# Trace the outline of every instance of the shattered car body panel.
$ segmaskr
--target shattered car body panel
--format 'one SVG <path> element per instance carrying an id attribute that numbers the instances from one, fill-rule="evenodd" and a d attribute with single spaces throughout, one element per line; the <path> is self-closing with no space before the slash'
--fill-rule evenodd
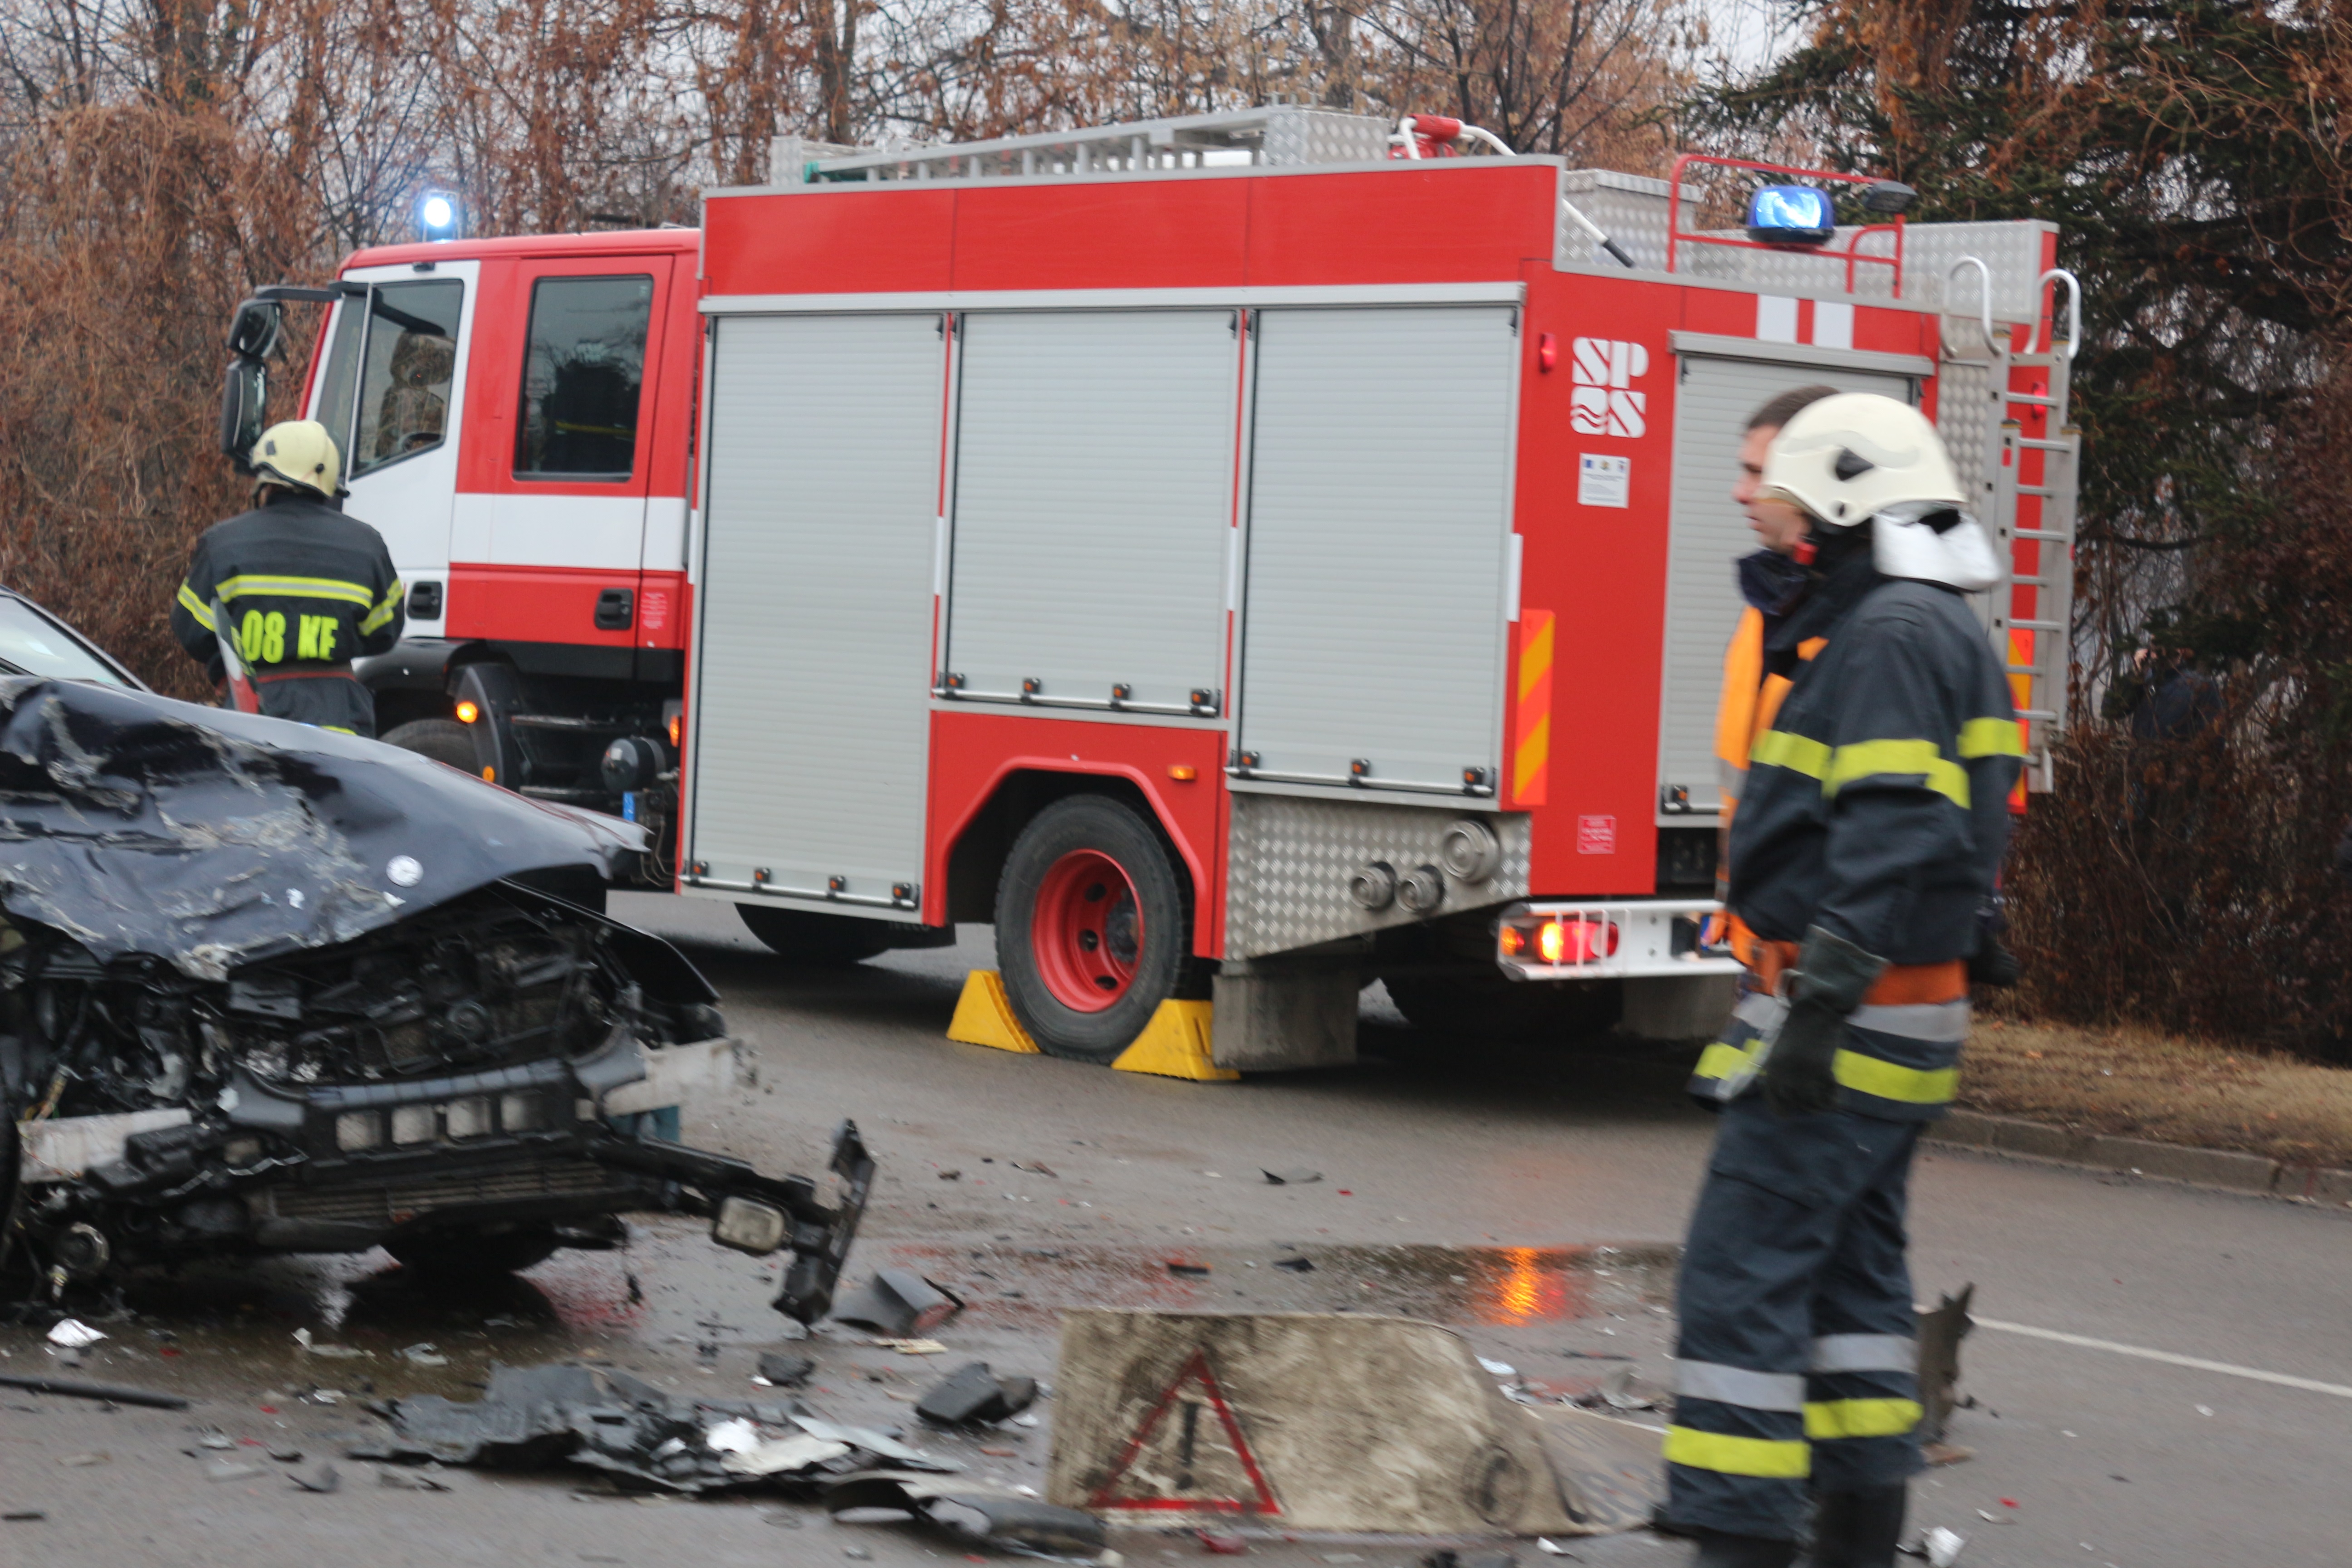
<path id="1" fill-rule="evenodd" d="M 779 1309 L 806 1320 L 824 1312 L 865 1201 L 873 1164 L 851 1125 L 837 1134 L 833 1164 L 845 1190 L 827 1204 L 808 1177 L 771 1178 L 733 1159 L 637 1133 L 690 1089 L 732 1084 L 735 1058 L 708 981 L 671 945 L 585 908 L 643 844 L 630 825 L 528 800 L 404 751 L 304 726 L 78 683 L 0 678 L 0 1093 L 9 1112 L 0 1158 L 0 1254 L 19 1247 L 51 1293 L 119 1266 L 231 1251 L 351 1251 L 383 1244 L 405 1259 L 470 1254 L 519 1268 L 558 1245 L 609 1245 L 618 1213 L 663 1209 L 712 1215 L 716 1239 L 750 1252 L 794 1251 Z"/>

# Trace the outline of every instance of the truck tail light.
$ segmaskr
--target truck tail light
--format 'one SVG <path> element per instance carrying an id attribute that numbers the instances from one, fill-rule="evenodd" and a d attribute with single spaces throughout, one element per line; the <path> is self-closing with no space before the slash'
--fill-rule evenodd
<path id="1" fill-rule="evenodd" d="M 459 722 L 469 725 L 478 721 L 480 716 L 479 706 L 471 700 L 458 701 L 455 708 L 455 714 Z"/>
<path id="2" fill-rule="evenodd" d="M 1591 963 L 1617 952 L 1620 933 L 1614 922 L 1578 919 L 1552 919 L 1543 921 L 1537 932 L 1537 950 L 1544 962 L 1550 964 Z"/>

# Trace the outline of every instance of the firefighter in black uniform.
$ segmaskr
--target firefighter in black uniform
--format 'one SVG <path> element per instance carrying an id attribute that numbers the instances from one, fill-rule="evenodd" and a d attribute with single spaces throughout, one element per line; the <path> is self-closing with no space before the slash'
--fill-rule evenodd
<path id="1" fill-rule="evenodd" d="M 1766 668 L 1793 681 L 1770 726 L 1757 737 L 1730 842 L 1729 906 L 1760 940 L 1726 1034 L 1702 1056 L 1691 1089 L 1722 1114 L 1708 1174 L 1691 1223 L 1681 1278 L 1676 1409 L 1665 1440 L 1671 1524 L 1698 1539 L 1701 1568 L 1787 1568 L 1809 1532 L 1817 1568 L 1892 1568 L 1910 1475 L 1921 1467 L 1913 1299 L 1905 1255 L 1906 1183 L 1919 1131 L 1952 1098 L 1969 1016 L 1967 966 L 1985 937 L 1979 912 L 1992 893 L 2023 748 L 2004 669 L 1964 596 L 2000 576 L 1985 532 L 1967 515 L 1950 459 L 1929 422 L 1907 405 L 1872 395 L 1840 395 L 1791 416 L 1767 456 L 1762 488 L 1806 512 L 1808 586 L 1767 642 Z M 1799 647 L 1826 638 L 1809 661 Z"/>
<path id="2" fill-rule="evenodd" d="M 221 679 L 218 616 L 224 614 L 265 713 L 364 737 L 374 735 L 373 696 L 352 673 L 353 658 L 387 651 L 404 629 L 403 591 L 388 552 L 377 531 L 339 510 L 340 460 L 334 443 L 323 426 L 306 420 L 280 423 L 266 431 L 252 448 L 255 509 L 215 524 L 202 536 L 170 616 L 173 633 L 184 649 Z"/>

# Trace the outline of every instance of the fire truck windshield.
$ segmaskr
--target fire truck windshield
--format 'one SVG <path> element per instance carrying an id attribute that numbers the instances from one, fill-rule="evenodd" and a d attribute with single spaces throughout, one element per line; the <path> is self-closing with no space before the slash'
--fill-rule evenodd
<path id="1" fill-rule="evenodd" d="M 339 305 L 313 417 L 325 424 L 350 458 L 347 472 L 353 478 L 443 444 L 449 395 L 456 366 L 456 343 L 463 302 L 464 283 L 452 279 L 375 284 L 364 300 L 354 297 Z"/>

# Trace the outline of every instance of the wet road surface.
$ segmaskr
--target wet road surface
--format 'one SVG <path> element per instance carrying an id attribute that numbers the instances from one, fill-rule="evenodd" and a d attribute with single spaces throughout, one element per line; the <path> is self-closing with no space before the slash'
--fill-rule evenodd
<path id="1" fill-rule="evenodd" d="M 1681 1060 L 1634 1047 L 1572 1054 L 1486 1051 L 1414 1037 L 1371 992 L 1364 1036 L 1387 1056 L 1346 1071 L 1199 1086 L 948 1044 L 940 1037 L 966 968 L 991 963 L 984 927 L 955 949 L 891 955 L 842 974 L 789 972 L 749 939 L 726 906 L 625 896 L 614 911 L 678 939 L 721 988 L 732 1027 L 754 1047 L 758 1085 L 692 1114 L 687 1138 L 780 1169 L 817 1169 L 833 1123 L 854 1115 L 880 1155 L 881 1175 L 850 1277 L 903 1262 L 962 1296 L 968 1309 L 937 1333 L 948 1354 L 908 1357 L 832 1325 L 798 1345 L 820 1363 L 806 1402 L 829 1419 L 888 1427 L 981 1477 L 1042 1488 L 1050 1423 L 969 1436 L 922 1431 L 910 1405 L 932 1379 L 966 1358 L 1051 1381 L 1057 1313 L 1071 1306 L 1395 1312 L 1447 1322 L 1543 1392 L 1575 1394 L 1629 1367 L 1638 1393 L 1668 1373 L 1672 1251 L 1704 1163 L 1709 1123 L 1678 1097 Z M 115 1409 L 0 1389 L 0 1510 L 47 1516 L 0 1523 L 0 1564 L 74 1564 L 741 1563 L 955 1561 L 962 1549 L 906 1528 L 833 1524 L 814 1507 L 782 1501 L 637 1501 L 572 1473 L 442 1472 L 446 1493 L 385 1489 L 370 1465 L 337 1458 L 342 1489 L 324 1497 L 294 1489 L 270 1447 L 317 1462 L 375 1429 L 368 1401 L 426 1391 L 470 1398 L 490 1365 L 577 1358 L 628 1369 L 679 1393 L 746 1397 L 758 1353 L 795 1337 L 769 1307 L 773 1265 L 713 1247 L 691 1221 L 651 1219 L 619 1251 L 562 1254 L 524 1277 L 459 1293 L 415 1286 L 380 1255 L 194 1270 L 139 1284 L 75 1375 L 190 1393 L 187 1413 Z M 1984 1327 L 1968 1342 L 1955 1439 L 1976 1453 L 1915 1487 L 1915 1521 L 1961 1531 L 1969 1565 L 2343 1563 L 2352 1557 L 2352 1501 L 2342 1484 L 2352 1399 Z M 1937 1151 L 1922 1159 L 1914 1199 L 1920 1296 L 1975 1281 L 1982 1317 L 2336 1385 L 2352 1385 L 2352 1215 Z M 1279 1563 L 1409 1564 L 1417 1543 L 1257 1541 L 1252 1553 Z M 1580 1561 L 1643 1568 L 1685 1562 L 1689 1549 L 1644 1533 L 1569 1543 Z M 31 1331 L 0 1330 L 0 1371 L 59 1368 Z M 1120 1532 L 1131 1563 L 1201 1555 L 1189 1537 Z M 260 1473 L 207 1479 L 225 1452 Z M 1263 1173 L 1305 1170 L 1322 1179 L 1276 1185 Z"/>

